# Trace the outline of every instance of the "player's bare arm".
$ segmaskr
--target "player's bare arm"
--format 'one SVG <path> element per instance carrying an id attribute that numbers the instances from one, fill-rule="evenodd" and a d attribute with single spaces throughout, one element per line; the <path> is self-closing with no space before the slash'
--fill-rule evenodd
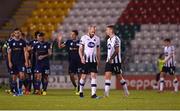
<path id="1" fill-rule="evenodd" d="M 8 62 L 9 68 L 12 68 L 13 64 L 12 66 L 11 55 L 11 49 L 8 49 Z"/>
<path id="2" fill-rule="evenodd" d="M 58 35 L 57 41 L 58 39 L 58 47 L 60 48 L 64 48 L 65 46 L 64 42 L 63 44 L 62 41 L 62 34 L 60 32 Z"/>
<path id="3" fill-rule="evenodd" d="M 79 54 L 81 61 L 81 63 L 85 64 L 84 55 L 83 51 L 84 53 L 84 45 L 80 45 L 79 50 Z"/>
<path id="4" fill-rule="evenodd" d="M 23 51 L 24 49 L 25 62 L 25 66 L 28 67 L 29 67 L 29 59 L 28 59 L 30 55 L 29 55 L 28 51 L 28 47 L 24 47 Z"/>
<path id="5" fill-rule="evenodd" d="M 110 59 L 109 62 L 112 63 L 112 60 L 118 55 L 119 51 L 119 46 L 117 46 L 116 45 L 115 50 Z"/>
<path id="6" fill-rule="evenodd" d="M 101 61 L 100 54 L 100 47 L 97 47 L 97 65 L 100 66 L 100 59 Z"/>

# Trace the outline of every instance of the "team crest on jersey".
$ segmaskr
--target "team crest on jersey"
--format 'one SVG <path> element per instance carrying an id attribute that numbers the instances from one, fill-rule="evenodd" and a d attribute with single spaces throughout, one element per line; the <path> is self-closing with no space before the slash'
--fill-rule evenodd
<path id="1" fill-rule="evenodd" d="M 44 47 L 45 48 L 47 48 L 46 44 Z"/>
<path id="2" fill-rule="evenodd" d="M 22 46 L 22 43 L 18 44 L 21 46 Z"/>
<path id="3" fill-rule="evenodd" d="M 111 49 L 111 44 L 108 44 L 107 48 L 108 46 L 108 49 Z"/>
<path id="4" fill-rule="evenodd" d="M 72 46 L 73 44 L 71 41 L 70 45 Z"/>
<path id="5" fill-rule="evenodd" d="M 88 45 L 88 47 L 92 48 L 95 47 L 95 43 L 93 42 L 89 42 Z"/>
<path id="6" fill-rule="evenodd" d="M 40 48 L 40 46 L 39 44 L 37 48 Z"/>
<path id="7" fill-rule="evenodd" d="M 13 47 L 14 46 L 17 44 L 13 43 Z"/>

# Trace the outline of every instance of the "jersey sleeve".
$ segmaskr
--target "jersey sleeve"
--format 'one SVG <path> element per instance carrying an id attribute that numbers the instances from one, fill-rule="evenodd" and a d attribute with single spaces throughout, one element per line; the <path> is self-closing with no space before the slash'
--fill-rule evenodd
<path id="1" fill-rule="evenodd" d="M 114 47 L 120 47 L 120 39 L 117 37 L 116 36 L 114 43 Z"/>
<path id="2" fill-rule="evenodd" d="M 8 49 L 12 49 L 13 46 L 12 43 L 13 45 L 12 41 L 10 41 L 7 43 Z"/>
<path id="3" fill-rule="evenodd" d="M 33 47 L 33 51 L 35 51 L 36 53 L 37 45 L 36 43 Z"/>
<path id="4" fill-rule="evenodd" d="M 53 48 L 52 47 L 51 43 L 47 43 L 48 50 L 49 49 Z"/>
<path id="5" fill-rule="evenodd" d="M 171 52 L 169 53 L 174 54 L 175 52 L 175 47 L 173 45 L 171 48 Z"/>
<path id="6" fill-rule="evenodd" d="M 23 43 L 23 47 L 26 47 L 28 45 L 28 41 L 27 43 L 24 39 L 22 42 Z"/>
<path id="7" fill-rule="evenodd" d="M 80 46 L 85 45 L 85 36 L 82 36 L 80 40 Z"/>
<path id="8" fill-rule="evenodd" d="M 65 42 L 62 43 L 65 44 L 66 47 L 69 47 L 69 40 L 68 40 Z"/>

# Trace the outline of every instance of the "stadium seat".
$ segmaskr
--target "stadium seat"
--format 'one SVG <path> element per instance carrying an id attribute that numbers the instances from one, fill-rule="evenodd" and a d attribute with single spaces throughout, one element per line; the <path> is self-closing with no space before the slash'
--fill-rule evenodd
<path id="1" fill-rule="evenodd" d="M 38 3 L 36 10 L 33 11 L 31 16 L 24 25 L 23 27 L 28 27 L 23 29 L 27 29 L 29 28 L 35 31 L 36 30 L 48 31 L 47 32 L 48 38 L 46 39 L 50 39 L 50 35 L 52 34 L 52 31 L 55 31 L 57 27 L 57 24 L 62 22 L 65 16 L 67 16 L 68 10 L 73 6 L 74 0 L 64 0 L 66 1 L 57 0 L 51 1 L 53 0 L 44 0 Z"/>

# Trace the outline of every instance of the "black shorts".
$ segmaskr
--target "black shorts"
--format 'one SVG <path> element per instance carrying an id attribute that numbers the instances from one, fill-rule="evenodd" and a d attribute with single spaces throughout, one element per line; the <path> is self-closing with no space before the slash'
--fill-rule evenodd
<path id="1" fill-rule="evenodd" d="M 105 72 L 111 72 L 117 74 L 122 74 L 121 63 L 114 63 L 112 64 L 107 62 L 105 66 Z"/>
<path id="2" fill-rule="evenodd" d="M 81 72 L 82 64 L 78 62 L 69 62 L 69 69 L 68 67 L 69 74 L 80 74 Z"/>
<path id="3" fill-rule="evenodd" d="M 92 73 L 97 73 L 98 72 L 97 69 L 97 63 L 84 63 L 86 64 L 82 64 L 82 68 L 81 73 L 84 74 L 88 74 L 94 72 Z"/>
<path id="4" fill-rule="evenodd" d="M 26 67 L 26 74 L 32 74 L 32 68 L 30 67 Z"/>
<path id="5" fill-rule="evenodd" d="M 163 72 L 171 74 L 169 75 L 174 75 L 175 73 L 175 66 L 169 67 L 163 66 L 162 71 Z"/>

